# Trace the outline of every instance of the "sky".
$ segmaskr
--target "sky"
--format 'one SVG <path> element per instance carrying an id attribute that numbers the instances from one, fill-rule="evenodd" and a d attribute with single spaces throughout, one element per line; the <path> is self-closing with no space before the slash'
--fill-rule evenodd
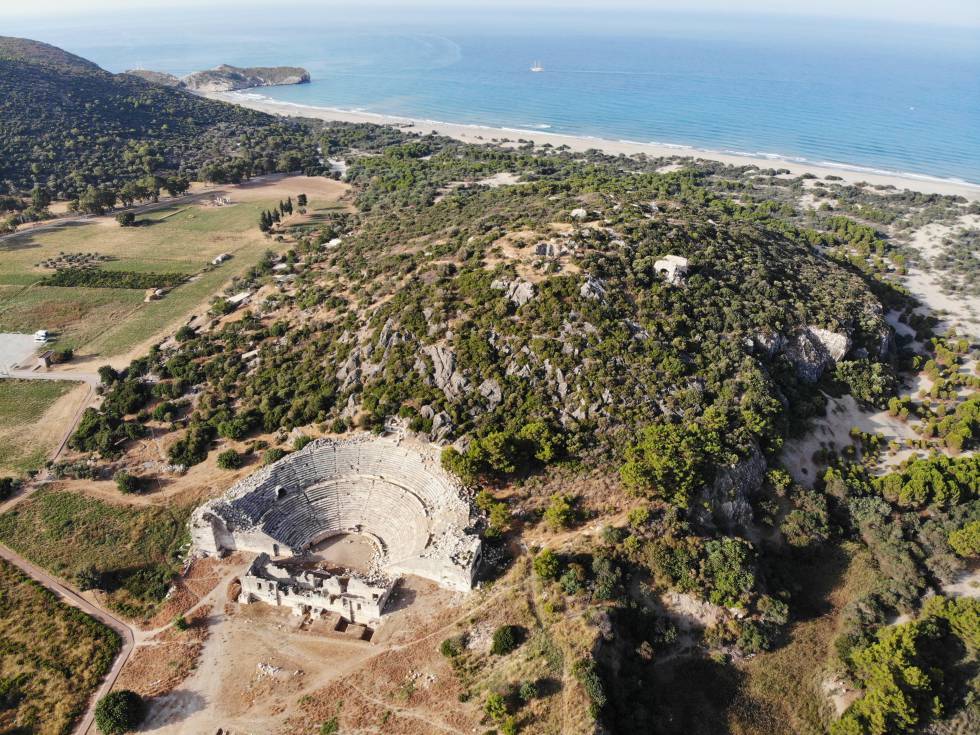
<path id="1" fill-rule="evenodd" d="M 642 10 L 646 13 L 658 11 L 721 12 L 728 14 L 767 14 L 821 16 L 841 19 L 870 20 L 937 25 L 980 27 L 980 0 L 736 0 L 587 0 L 432 0 L 361 0 L 355 3 L 348 0 L 287 0 L 276 5 L 304 5 L 320 7 L 355 7 L 362 12 L 373 7 L 437 7 L 466 12 L 486 10 L 499 14 L 532 8 L 553 9 L 558 12 L 600 8 L 611 11 Z M 253 4 L 253 0 L 48 0 L 37 4 L 11 0 L 0 0 L 0 19 L 19 17 L 53 17 L 66 14 L 87 14 L 107 10 L 137 13 L 146 8 L 211 7 L 240 7 Z"/>

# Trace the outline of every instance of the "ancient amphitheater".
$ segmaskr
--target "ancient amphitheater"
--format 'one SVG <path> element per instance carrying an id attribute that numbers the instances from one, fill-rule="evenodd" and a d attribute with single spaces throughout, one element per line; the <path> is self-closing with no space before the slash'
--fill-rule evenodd
<path id="1" fill-rule="evenodd" d="M 408 573 L 424 577 L 450 589 L 470 590 L 480 555 L 480 540 L 471 528 L 471 509 L 457 482 L 441 468 L 434 447 L 396 438 L 359 435 L 351 438 L 317 440 L 239 482 L 222 496 L 196 509 L 191 518 L 192 541 L 197 551 L 206 555 L 241 550 L 279 558 L 300 556 L 324 540 L 339 534 L 358 534 L 372 540 L 377 551 L 371 573 L 353 576 L 370 585 Z M 278 581 L 276 595 L 266 600 L 280 604 L 290 591 L 290 580 Z M 296 578 L 293 592 L 302 593 L 302 579 Z"/>

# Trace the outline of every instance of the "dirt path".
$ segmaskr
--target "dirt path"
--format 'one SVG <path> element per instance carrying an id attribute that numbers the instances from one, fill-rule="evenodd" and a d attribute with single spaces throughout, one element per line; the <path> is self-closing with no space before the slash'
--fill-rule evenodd
<path id="1" fill-rule="evenodd" d="M 51 591 L 67 604 L 77 608 L 116 631 L 120 635 L 122 646 L 112 667 L 100 686 L 91 699 L 87 711 L 74 728 L 75 735 L 85 735 L 93 729 L 95 706 L 99 699 L 110 691 L 123 667 L 132 653 L 135 642 L 134 632 L 129 624 L 90 602 L 70 588 L 4 545 L 0 544 L 0 557 L 18 568 L 27 575 Z"/>

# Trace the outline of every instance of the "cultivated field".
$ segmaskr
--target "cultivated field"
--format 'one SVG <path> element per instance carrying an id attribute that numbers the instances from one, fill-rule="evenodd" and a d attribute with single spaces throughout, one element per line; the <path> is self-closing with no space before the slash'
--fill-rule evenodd
<path id="1" fill-rule="evenodd" d="M 87 388 L 81 384 L 58 381 L 0 380 L 0 474 L 17 474 L 41 467 L 59 441 L 67 423 L 77 410 L 80 402 L 87 393 Z"/>
<path id="2" fill-rule="evenodd" d="M 55 595 L 28 578 L 6 562 L 0 559 L 0 704 L 0 733 L 33 733 L 37 735 L 61 735 L 68 732 L 71 724 L 84 710 L 91 695 L 109 668 L 121 644 L 116 633 L 73 607 L 61 603 Z"/>
<path id="3" fill-rule="evenodd" d="M 3 268 L 0 274 L 0 332 L 29 332 L 44 328 L 56 334 L 56 347 L 72 347 L 80 361 L 107 362 L 108 358 L 148 347 L 149 342 L 171 331 L 236 276 L 240 275 L 258 262 L 265 251 L 276 246 L 258 230 L 259 212 L 275 207 L 279 201 L 306 192 L 312 215 L 344 206 L 336 201 L 348 190 L 345 185 L 328 179 L 288 177 L 243 185 L 197 190 L 202 198 L 197 202 L 173 205 L 138 215 L 141 226 L 122 229 L 112 217 L 101 217 L 56 228 L 29 232 L 0 241 Z M 192 278 L 159 300 L 145 303 L 143 289 L 39 286 L 38 282 L 55 271 L 42 263 L 61 256 L 85 253 L 104 256 L 97 266 L 105 270 L 145 273 L 182 273 Z M 220 253 L 231 253 L 232 259 L 217 267 L 210 267 L 211 260 Z M 210 206 L 212 196 L 226 197 L 231 203 L 224 206 Z"/>

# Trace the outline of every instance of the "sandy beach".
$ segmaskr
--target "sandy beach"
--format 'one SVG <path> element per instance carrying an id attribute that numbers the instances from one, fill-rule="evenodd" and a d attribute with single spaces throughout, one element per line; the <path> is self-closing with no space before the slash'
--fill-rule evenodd
<path id="1" fill-rule="evenodd" d="M 550 144 L 556 147 L 564 145 L 575 151 L 598 149 L 610 155 L 632 155 L 642 153 L 652 157 L 689 157 L 694 159 L 716 161 L 737 166 L 756 165 L 762 168 L 786 168 L 794 175 L 809 173 L 821 178 L 830 175 L 839 177 L 849 183 L 864 182 L 873 185 L 888 185 L 925 193 L 962 196 L 972 200 L 980 200 L 980 185 L 919 175 L 878 172 L 845 165 L 820 165 L 808 162 L 803 163 L 776 157 L 764 158 L 705 150 L 684 146 L 662 145 L 559 134 L 540 131 L 489 127 L 384 115 L 274 101 L 249 92 L 218 92 L 203 95 L 211 98 L 233 103 L 271 114 L 333 121 L 387 125 L 407 128 L 420 133 L 433 132 L 470 143 L 485 143 L 504 140 L 532 140 L 538 145 Z"/>

